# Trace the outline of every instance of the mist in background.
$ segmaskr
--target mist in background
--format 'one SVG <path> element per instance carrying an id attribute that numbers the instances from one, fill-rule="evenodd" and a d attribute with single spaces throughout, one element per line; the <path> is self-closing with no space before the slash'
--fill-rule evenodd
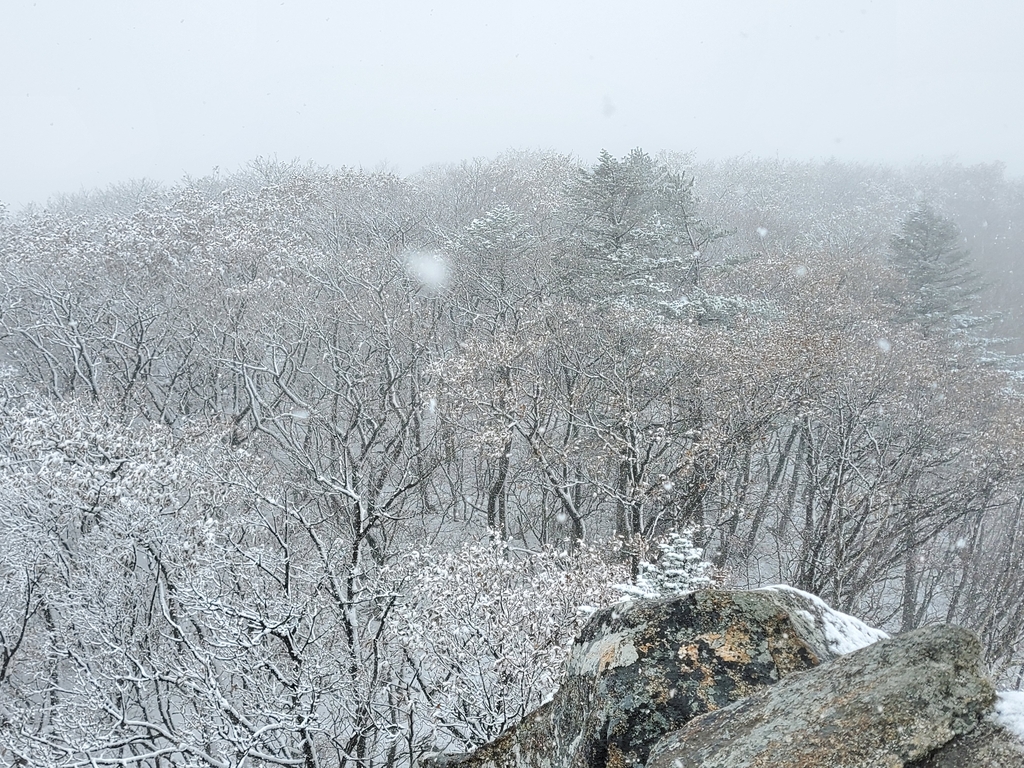
<path id="1" fill-rule="evenodd" d="M 1024 175 L 1024 147 L 1019 140 L 1024 111 L 1019 82 L 1024 62 L 1018 31 L 1024 27 L 1024 5 L 1012 2 L 871 2 L 636 2 L 628 10 L 610 3 L 348 2 L 89 3 L 11 0 L 0 11 L 0 200 L 14 209 L 63 194 L 142 177 L 167 182 L 240 166 L 256 157 L 299 158 L 333 166 L 386 167 L 408 174 L 433 163 L 493 155 L 510 147 L 538 148 L 594 157 L 602 147 L 619 156 L 638 145 L 650 150 L 692 151 L 702 160 L 735 156 L 907 163 L 953 160 L 964 164 L 1003 162 L 1010 177 Z"/>

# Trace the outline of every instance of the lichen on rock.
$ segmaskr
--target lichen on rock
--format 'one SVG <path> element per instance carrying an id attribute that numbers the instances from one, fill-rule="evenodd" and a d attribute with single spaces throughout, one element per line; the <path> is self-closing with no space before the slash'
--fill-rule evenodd
<path id="1" fill-rule="evenodd" d="M 432 758 L 429 765 L 459 765 L 500 768 L 609 766 L 622 767 L 644 765 L 651 747 L 666 733 L 707 712 L 722 708 L 787 676 L 834 657 L 826 642 L 806 624 L 793 623 L 787 602 L 772 592 L 704 590 L 680 597 L 627 602 L 597 611 L 584 628 L 567 659 L 563 681 L 553 699 L 494 741 L 469 755 Z"/>
<path id="2" fill-rule="evenodd" d="M 676 598 L 630 602 L 597 611 L 581 632 L 566 663 L 562 684 L 551 700 L 493 742 L 468 755 L 439 756 L 425 762 L 432 766 L 471 766 L 481 768 L 789 768 L 1024 768 L 1024 745 L 993 716 L 994 690 L 984 674 L 979 640 L 969 631 L 950 626 L 929 627 L 889 639 L 885 634 L 833 609 L 813 595 L 783 586 L 751 591 L 704 590 Z M 1002 712 L 1024 700 L 1006 696 Z"/>

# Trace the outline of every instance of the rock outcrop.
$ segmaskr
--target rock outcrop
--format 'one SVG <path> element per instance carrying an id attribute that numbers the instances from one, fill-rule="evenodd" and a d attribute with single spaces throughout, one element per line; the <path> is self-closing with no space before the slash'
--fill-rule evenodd
<path id="1" fill-rule="evenodd" d="M 912 768 L 1024 768 L 1024 744 L 1014 735 L 993 722 L 983 721 L 977 728 L 966 734 L 959 735 L 942 747 L 921 760 L 911 764 Z"/>
<path id="2" fill-rule="evenodd" d="M 892 638 L 828 607 L 821 599 L 788 587 L 772 587 L 751 592 L 708 590 L 673 599 L 628 602 L 595 613 L 573 646 L 561 685 L 554 698 L 503 735 L 469 755 L 443 755 L 425 761 L 425 765 L 482 768 L 689 768 L 988 768 L 1024 768 L 1024 743 L 1011 730 L 1024 730 L 1024 694 L 1003 694 L 995 714 L 993 689 L 983 673 L 979 640 L 968 631 L 952 626 L 929 627 Z"/>
<path id="3" fill-rule="evenodd" d="M 572 648 L 561 687 L 550 702 L 529 715 L 517 726 L 470 755 L 433 757 L 426 765 L 498 768 L 626 767 L 644 765 L 651 747 L 665 734 L 708 712 L 722 709 L 798 671 L 807 669 L 837 656 L 843 635 L 834 624 L 835 617 L 857 621 L 832 612 L 816 598 L 785 587 L 751 592 L 708 590 L 677 598 L 624 603 L 595 613 Z M 860 624 L 862 632 L 874 631 Z"/>
<path id="4" fill-rule="evenodd" d="M 980 643 L 972 633 L 953 626 L 938 626 L 921 629 L 878 643 L 791 678 L 729 706 L 701 716 L 659 742 L 650 755 L 648 768 L 799 768 L 821 766 L 849 768 L 899 768 L 924 759 L 955 739 L 975 730 L 994 703 L 995 694 L 982 669 Z"/>

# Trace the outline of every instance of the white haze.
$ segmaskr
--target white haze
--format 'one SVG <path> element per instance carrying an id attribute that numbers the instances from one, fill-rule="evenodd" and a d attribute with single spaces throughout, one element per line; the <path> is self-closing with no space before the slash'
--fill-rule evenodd
<path id="1" fill-rule="evenodd" d="M 415 282 L 425 291 L 432 294 L 440 293 L 444 288 L 447 281 L 447 266 L 442 255 L 438 253 L 416 251 L 405 255 L 404 260 L 406 271 Z"/>
<path id="2" fill-rule="evenodd" d="M 1024 4 L 1013 1 L 896 0 L 830 3 L 819 0 L 639 1 L 634 3 L 540 2 L 497 3 L 403 0 L 384 3 L 258 1 L 148 3 L 108 0 L 101 3 L 7 0 L 0 11 L 0 200 L 13 206 L 142 176 L 164 181 L 238 166 L 260 155 L 413 172 L 424 165 L 498 153 L 511 147 L 554 149 L 592 159 L 602 147 L 619 156 L 631 149 L 695 151 L 702 160 L 738 154 L 896 162 L 954 158 L 965 163 L 1005 161 L 1012 176 L 1024 173 L 1024 147 L 1018 138 L 1024 115 L 1018 79 L 1024 68 Z"/>

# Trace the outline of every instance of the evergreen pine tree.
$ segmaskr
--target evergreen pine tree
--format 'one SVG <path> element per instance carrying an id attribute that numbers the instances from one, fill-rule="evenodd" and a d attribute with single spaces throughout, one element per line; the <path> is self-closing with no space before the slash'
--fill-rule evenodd
<path id="1" fill-rule="evenodd" d="M 594 169 L 582 170 L 570 190 L 570 202 L 567 213 L 576 258 L 568 265 L 567 285 L 586 299 L 669 293 L 676 286 L 698 284 L 700 251 L 707 243 L 721 235 L 698 215 L 692 177 L 673 171 L 641 150 L 636 149 L 620 160 L 603 151 Z"/>
<path id="2" fill-rule="evenodd" d="M 634 584 L 617 586 L 620 590 L 633 597 L 648 598 L 668 597 L 685 594 L 711 585 L 713 581 L 713 565 L 705 560 L 702 551 L 693 543 L 694 529 L 687 528 L 681 531 L 668 533 L 657 543 L 658 557 L 652 562 L 641 562 L 640 573 Z"/>
<path id="3" fill-rule="evenodd" d="M 969 252 L 961 247 L 962 235 L 957 225 L 927 204 L 922 204 L 905 219 L 900 233 L 892 239 L 892 258 L 905 280 L 905 291 L 899 298 L 902 306 L 901 319 L 916 322 L 926 329 L 950 328 L 957 317 L 968 313 L 981 287 L 978 274 L 971 268 Z"/>

